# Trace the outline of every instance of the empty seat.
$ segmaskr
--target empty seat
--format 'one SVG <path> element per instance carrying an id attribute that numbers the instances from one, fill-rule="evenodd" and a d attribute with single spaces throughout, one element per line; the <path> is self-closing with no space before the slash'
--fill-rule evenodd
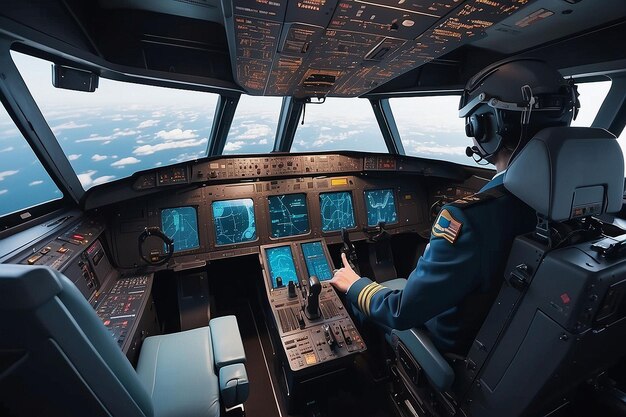
<path id="1" fill-rule="evenodd" d="M 0 415 L 28 415 L 103 416 L 107 415 L 134 416 L 185 416 L 214 417 L 220 415 L 220 404 L 228 408 L 244 402 L 247 397 L 248 383 L 244 365 L 245 358 L 235 316 L 216 318 L 206 327 L 179 333 L 147 338 L 141 351 L 137 372 L 133 368 L 89 304 L 77 289 L 65 276 L 50 268 L 0 264 Z M 213 352 L 216 344 L 220 346 L 221 352 Z M 232 355 L 225 360 L 224 349 Z"/>

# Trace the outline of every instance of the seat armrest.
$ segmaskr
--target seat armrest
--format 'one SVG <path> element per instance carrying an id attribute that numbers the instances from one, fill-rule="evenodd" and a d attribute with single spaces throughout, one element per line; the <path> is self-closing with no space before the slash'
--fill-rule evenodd
<path id="1" fill-rule="evenodd" d="M 244 350 L 237 322 L 236 317 L 231 315 L 212 319 L 209 324 L 213 349 L 213 353 L 216 370 L 225 366 L 237 363 L 245 363 L 246 359 Z"/>
<path id="2" fill-rule="evenodd" d="M 425 331 L 417 329 L 402 330 L 392 330 L 392 338 L 393 346 L 396 347 L 398 343 L 402 343 L 420 366 L 428 379 L 434 387 L 441 391 L 445 391 L 450 388 L 454 380 L 454 371 L 446 360 L 437 349 L 434 344 Z"/>
<path id="3" fill-rule="evenodd" d="M 245 367 L 242 363 L 238 363 L 236 364 L 228 365 L 221 368 L 219 372 L 219 383 L 222 402 L 225 408 L 231 408 L 240 404 L 242 404 L 247 400 L 249 392 L 249 384 Z"/>

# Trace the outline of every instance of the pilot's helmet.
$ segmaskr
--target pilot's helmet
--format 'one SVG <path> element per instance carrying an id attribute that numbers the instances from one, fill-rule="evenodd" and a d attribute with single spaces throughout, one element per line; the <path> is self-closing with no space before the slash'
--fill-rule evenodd
<path id="1" fill-rule="evenodd" d="M 468 157 L 474 153 L 487 160 L 505 146 L 512 152 L 518 151 L 540 130 L 547 127 L 568 126 L 576 116 L 579 107 L 578 96 L 575 85 L 571 82 L 566 81 L 560 73 L 541 60 L 532 58 L 515 58 L 497 62 L 484 69 L 469 80 L 462 95 L 459 107 L 459 117 L 466 118 L 466 134 L 474 140 L 474 148 L 468 148 Z"/>

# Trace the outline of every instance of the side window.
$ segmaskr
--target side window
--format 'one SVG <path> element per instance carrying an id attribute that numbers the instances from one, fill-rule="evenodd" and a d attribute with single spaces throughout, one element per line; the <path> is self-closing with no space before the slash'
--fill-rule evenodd
<path id="1" fill-rule="evenodd" d="M 4 107 L 0 106 L 0 217 L 9 214 L 23 210 L 37 205 L 62 198 L 63 196 L 38 159 L 29 145 L 15 125 Z"/>
<path id="2" fill-rule="evenodd" d="M 468 165 L 475 165 L 474 161 L 466 156 L 465 151 L 466 147 L 471 144 L 471 140 L 465 135 L 465 120 L 458 117 L 459 96 L 439 96 L 396 98 L 390 99 L 390 103 L 404 149 L 407 155 L 431 159 L 442 160 Z"/>
<path id="3" fill-rule="evenodd" d="M 597 82 L 581 83 L 577 85 L 579 95 L 580 107 L 576 120 L 572 121 L 571 126 L 580 127 L 589 127 L 593 122 L 603 102 L 606 97 L 611 86 L 611 81 L 601 81 Z"/>

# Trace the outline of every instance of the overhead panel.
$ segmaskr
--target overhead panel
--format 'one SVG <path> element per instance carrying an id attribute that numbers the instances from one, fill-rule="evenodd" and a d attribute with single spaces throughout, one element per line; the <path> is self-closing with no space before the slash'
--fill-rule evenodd
<path id="1" fill-rule="evenodd" d="M 231 48 L 237 80 L 252 95 L 335 96 L 356 96 L 361 95 L 398 76 L 443 55 L 472 40 L 483 36 L 486 29 L 535 0 L 294 0 L 223 0 L 226 9 L 233 11 L 234 32 L 236 48 Z"/>

